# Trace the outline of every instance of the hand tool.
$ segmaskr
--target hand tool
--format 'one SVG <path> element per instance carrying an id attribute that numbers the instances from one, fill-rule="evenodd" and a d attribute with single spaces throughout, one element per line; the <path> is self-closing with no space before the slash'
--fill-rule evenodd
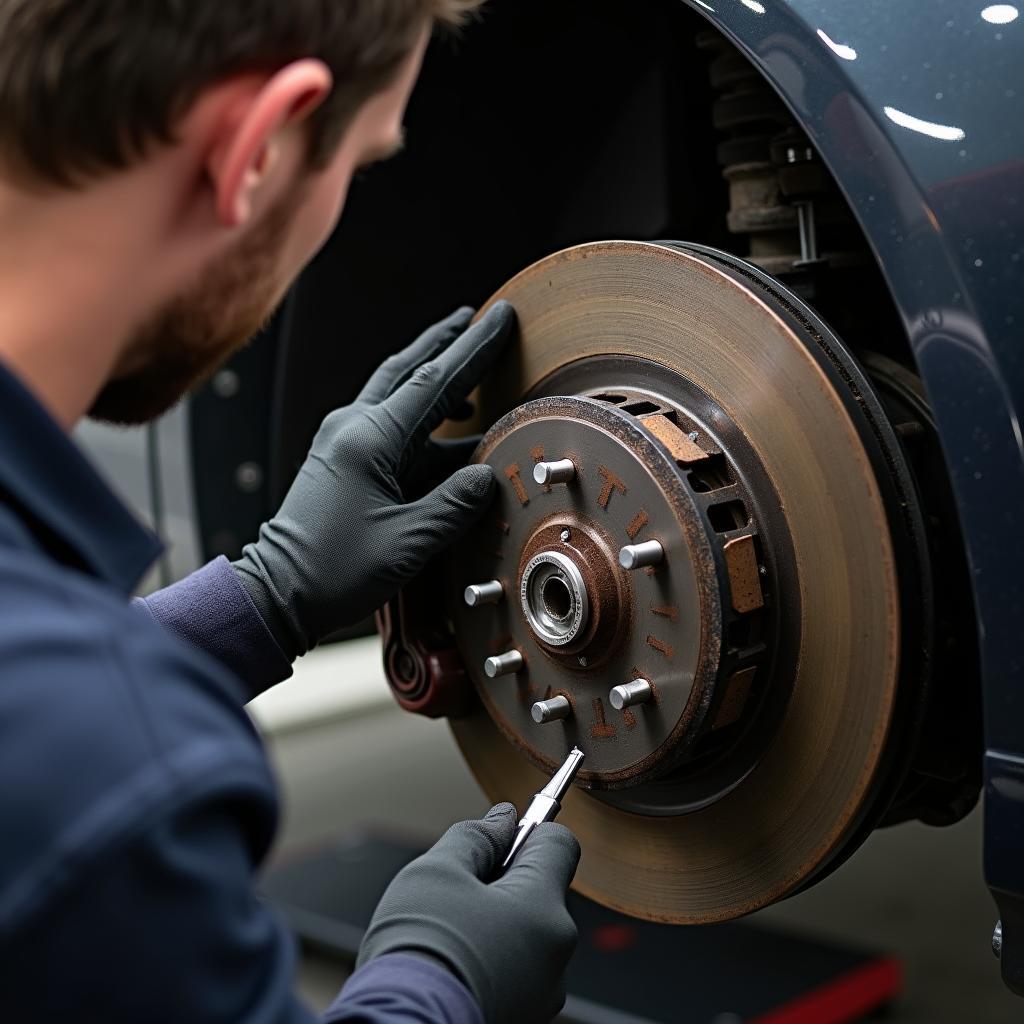
<path id="1" fill-rule="evenodd" d="M 509 852 L 502 865 L 502 870 L 506 869 L 539 823 L 552 821 L 561 809 L 561 800 L 571 785 L 584 759 L 584 753 L 574 746 L 564 763 L 555 773 L 550 780 L 532 799 L 529 806 L 519 820 L 517 831 Z"/>

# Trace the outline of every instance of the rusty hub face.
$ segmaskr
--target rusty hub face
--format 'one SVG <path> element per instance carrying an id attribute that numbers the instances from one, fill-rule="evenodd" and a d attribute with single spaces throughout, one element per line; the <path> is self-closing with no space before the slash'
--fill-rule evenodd
<path id="1" fill-rule="evenodd" d="M 453 620 L 467 668 L 490 715 L 508 739 L 538 766 L 552 771 L 574 743 L 588 755 L 578 783 L 590 789 L 624 791 L 616 799 L 628 807 L 653 800 L 663 808 L 680 802 L 679 783 L 696 774 L 705 783 L 698 794 L 692 782 L 683 800 L 706 799 L 750 768 L 750 757 L 735 759 L 729 772 L 710 773 L 706 766 L 742 740 L 767 693 L 753 684 L 776 654 L 777 616 L 765 599 L 770 564 L 777 565 L 777 554 L 764 552 L 769 538 L 757 521 L 736 464 L 679 400 L 624 386 L 592 396 L 536 398 L 510 412 L 488 432 L 475 457 L 493 467 L 500 488 L 493 512 L 468 541 L 450 574 L 449 591 L 454 595 Z M 470 583 L 500 581 L 503 600 L 470 606 L 458 598 Z M 630 571 L 620 561 L 623 546 L 660 544 L 657 563 Z M 637 680 L 647 682 L 650 696 L 638 704 L 612 707 L 611 688 Z M 541 724 L 532 717 L 533 704 L 562 695 L 570 702 L 569 715 Z M 536 483 L 533 470 L 539 463 L 571 462 L 572 478 L 560 483 Z M 492 677 L 483 669 L 488 658 L 513 651 L 523 658 L 518 671 Z M 675 774 L 677 784 L 652 789 L 643 785 Z M 785 698 L 785 683 L 775 693 L 777 703 Z"/>

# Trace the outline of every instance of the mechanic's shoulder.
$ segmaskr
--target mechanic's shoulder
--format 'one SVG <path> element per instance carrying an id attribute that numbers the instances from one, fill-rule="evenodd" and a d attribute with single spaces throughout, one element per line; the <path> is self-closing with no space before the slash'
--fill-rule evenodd
<path id="1" fill-rule="evenodd" d="M 87 576 L 35 559 L 2 558 L 0 562 L 0 659 L 4 680 L 0 715 L 12 726 L 12 716 L 46 706 L 49 729 L 65 731 L 63 739 L 72 749 L 103 737 L 103 746 L 93 751 L 92 759 L 158 759 L 173 773 L 187 770 L 185 749 L 193 759 L 264 761 L 262 746 L 242 706 L 243 688 L 219 663 L 178 640 L 119 595 Z"/>
<path id="2" fill-rule="evenodd" d="M 231 677 L 214 662 L 170 636 L 144 614 L 91 578 L 31 559 L 0 557 L 0 776 L 7 781 L 0 791 L 0 816 L 13 824 L 0 847 L 0 937 L 9 934 L 99 860 L 191 808 L 216 802 L 242 830 L 255 862 L 264 855 L 276 826 L 277 798 L 274 780 L 257 735 L 231 689 Z"/>

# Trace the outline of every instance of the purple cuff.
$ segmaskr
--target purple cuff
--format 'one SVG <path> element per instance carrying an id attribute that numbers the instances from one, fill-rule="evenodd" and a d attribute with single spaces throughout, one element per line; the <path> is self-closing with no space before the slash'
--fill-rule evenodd
<path id="1" fill-rule="evenodd" d="M 251 699 L 292 674 L 291 666 L 242 585 L 228 560 L 222 555 L 175 584 L 133 602 L 145 610 L 168 631 L 212 655 L 233 671 L 244 683 Z"/>
<path id="2" fill-rule="evenodd" d="M 394 953 L 381 956 L 358 970 L 347 982 L 336 1000 L 323 1016 L 323 1024 L 339 1024 L 346 1022 L 365 1024 L 484 1024 L 481 1010 L 466 986 L 441 965 L 410 954 Z"/>

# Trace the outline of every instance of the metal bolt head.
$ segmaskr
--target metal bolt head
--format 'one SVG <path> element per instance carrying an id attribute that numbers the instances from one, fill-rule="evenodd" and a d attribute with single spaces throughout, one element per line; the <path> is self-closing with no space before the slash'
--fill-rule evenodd
<path id="1" fill-rule="evenodd" d="M 544 485 L 559 483 L 568 483 L 576 478 L 576 466 L 569 458 L 556 461 L 550 462 L 538 462 L 534 468 L 534 479 L 536 483 Z"/>
<path id="2" fill-rule="evenodd" d="M 638 544 L 625 545 L 619 552 L 619 561 L 621 566 L 628 570 L 634 570 L 650 566 L 656 566 L 664 560 L 664 549 L 658 541 L 648 541 Z"/>
<path id="3" fill-rule="evenodd" d="M 503 587 L 500 581 L 493 580 L 485 583 L 469 585 L 464 592 L 464 600 L 467 606 L 476 607 L 487 604 L 497 604 L 503 596 Z"/>
<path id="4" fill-rule="evenodd" d="M 492 679 L 503 675 L 514 674 L 520 671 L 524 665 L 524 660 L 519 650 L 513 650 L 485 659 L 484 668 L 485 674 Z"/>
<path id="5" fill-rule="evenodd" d="M 560 534 L 560 538 L 562 542 L 567 542 L 570 540 L 571 534 L 568 529 L 564 529 Z"/>
<path id="6" fill-rule="evenodd" d="M 238 466 L 235 473 L 235 482 L 237 487 L 241 492 L 249 494 L 258 492 L 263 484 L 264 476 L 262 467 L 254 462 L 245 462 Z"/>
<path id="7" fill-rule="evenodd" d="M 551 722 L 566 719 L 572 715 L 572 705 L 565 696 L 559 695 L 547 700 L 534 703 L 531 709 L 531 716 L 536 724 L 546 724 Z"/>
<path id="8" fill-rule="evenodd" d="M 640 678 L 632 680 L 628 683 L 616 686 L 611 689 L 609 696 L 609 701 L 614 710 L 623 710 L 649 701 L 653 696 L 653 688 L 647 680 Z"/>
<path id="9" fill-rule="evenodd" d="M 236 371 L 229 369 L 221 369 L 212 379 L 211 386 L 214 393 L 220 398 L 229 399 L 237 395 L 241 387 L 241 379 Z"/>
<path id="10" fill-rule="evenodd" d="M 578 662 L 579 666 L 584 668 L 588 666 L 588 661 L 587 656 L 581 655 L 578 658 Z"/>

